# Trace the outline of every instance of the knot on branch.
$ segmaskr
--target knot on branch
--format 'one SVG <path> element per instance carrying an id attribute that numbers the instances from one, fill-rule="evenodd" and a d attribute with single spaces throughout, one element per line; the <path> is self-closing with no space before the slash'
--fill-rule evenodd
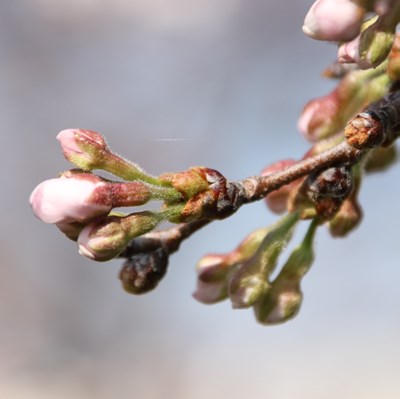
<path id="1" fill-rule="evenodd" d="M 219 172 L 215 170 L 207 168 L 199 168 L 198 171 L 201 171 L 203 177 L 208 184 L 208 188 L 192 196 L 187 202 L 181 214 L 181 220 L 186 222 L 191 220 L 202 219 L 223 219 L 233 214 L 243 203 L 244 190 L 241 184 L 229 181 Z"/>

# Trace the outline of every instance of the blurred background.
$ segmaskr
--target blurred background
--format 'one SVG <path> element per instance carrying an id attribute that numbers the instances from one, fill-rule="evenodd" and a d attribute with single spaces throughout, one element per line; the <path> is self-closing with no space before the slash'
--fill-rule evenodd
<path id="1" fill-rule="evenodd" d="M 79 256 L 75 245 L 54 228 L 35 219 L 27 202 L 34 185 L 71 167 L 62 156 L 55 134 L 64 128 L 80 127 L 103 132 L 112 148 L 152 173 L 183 170 L 193 165 L 207 165 L 235 180 L 259 173 L 265 165 L 282 158 L 300 157 L 309 147 L 296 131 L 296 121 L 305 101 L 328 92 L 334 83 L 322 80 L 319 72 L 336 57 L 335 46 L 309 40 L 301 33 L 302 20 L 313 1 L 231 0 L 21 0 L 0 2 L 0 108 L 2 185 L 0 203 L 3 212 L 0 235 L 0 397 L 8 399 L 133 398 L 154 399 L 285 398 L 399 398 L 400 334 L 400 301 L 398 293 L 400 281 L 398 231 L 400 187 L 400 172 L 398 162 L 388 173 L 367 178 L 360 197 L 365 213 L 363 225 L 346 240 L 332 239 L 323 228 L 317 236 L 317 260 L 303 284 L 305 299 L 299 317 L 281 326 L 264 327 L 256 323 L 251 311 L 233 311 L 228 302 L 206 307 L 190 298 L 195 286 L 195 264 L 204 253 L 230 251 L 249 231 L 277 220 L 261 203 L 244 207 L 234 217 L 207 227 L 186 242 L 171 260 L 169 273 L 154 292 L 137 298 L 123 292 L 117 277 L 121 261 L 95 263 Z"/>

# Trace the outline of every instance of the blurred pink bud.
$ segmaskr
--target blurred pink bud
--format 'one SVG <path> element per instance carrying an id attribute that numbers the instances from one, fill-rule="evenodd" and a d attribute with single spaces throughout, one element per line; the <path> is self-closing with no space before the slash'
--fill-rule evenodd
<path id="1" fill-rule="evenodd" d="M 228 292 L 228 275 L 230 270 L 233 265 L 229 262 L 229 255 L 215 254 L 210 254 L 203 257 L 198 263 L 196 267 L 198 276 L 196 290 L 193 294 L 193 297 L 198 301 L 205 304 L 212 304 L 218 302 L 227 298 Z"/>
<path id="2" fill-rule="evenodd" d="M 64 156 L 67 160 L 82 169 L 87 170 L 91 170 L 97 168 L 102 164 L 104 156 L 109 153 L 109 150 L 106 141 L 102 135 L 94 131 L 82 129 L 67 129 L 60 132 L 57 137 L 61 144 Z"/>
<path id="3" fill-rule="evenodd" d="M 265 202 L 269 209 L 273 212 L 278 214 L 283 212 L 287 210 L 288 200 L 290 194 L 292 190 L 296 187 L 300 180 L 296 180 L 289 184 L 284 186 L 279 189 L 272 192 L 265 197 Z M 261 175 L 264 176 L 277 172 L 282 171 L 295 164 L 296 160 L 291 159 L 284 160 L 278 161 L 268 166 L 262 171 Z"/>
<path id="4" fill-rule="evenodd" d="M 359 34 L 365 11 L 365 9 L 352 0 L 317 0 L 312 6 L 306 16 L 303 27 L 303 32 L 308 36 L 316 40 L 337 41 L 348 41 L 353 39 Z"/>
<path id="5" fill-rule="evenodd" d="M 336 90 L 335 90 L 328 94 L 328 95 L 311 100 L 305 106 L 298 121 L 298 128 L 305 138 L 311 142 L 315 142 L 329 135 L 328 133 L 332 126 L 332 122 L 337 116 L 340 104 L 340 100 Z M 332 133 L 336 133 L 333 130 Z"/>
<path id="6" fill-rule="evenodd" d="M 29 201 L 32 207 L 34 214 L 45 223 L 64 223 L 83 222 L 98 216 L 105 215 L 111 210 L 112 204 L 107 184 L 104 180 L 97 176 L 89 174 L 79 174 L 71 173 L 70 175 L 66 174 L 59 178 L 55 178 L 47 180 L 39 184 L 33 191 L 30 196 Z"/>
<path id="7" fill-rule="evenodd" d="M 374 11 L 379 15 L 385 15 L 389 13 L 391 9 L 391 7 L 396 0 L 376 0 L 374 6 Z"/>
<path id="8" fill-rule="evenodd" d="M 349 42 L 346 42 L 341 45 L 340 46 L 338 50 L 338 61 L 341 63 L 357 63 L 360 59 L 359 55 L 360 35 L 353 40 Z"/>

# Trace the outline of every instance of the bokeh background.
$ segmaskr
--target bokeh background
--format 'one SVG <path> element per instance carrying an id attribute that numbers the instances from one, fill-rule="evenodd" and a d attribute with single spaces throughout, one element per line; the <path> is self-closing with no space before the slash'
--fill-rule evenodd
<path id="1" fill-rule="evenodd" d="M 5 399 L 136 398 L 146 399 L 287 398 L 400 398 L 399 220 L 400 170 L 398 162 L 388 173 L 368 178 L 360 196 L 365 213 L 363 225 L 346 240 L 332 239 L 324 230 L 318 233 L 316 262 L 304 282 L 305 301 L 299 317 L 284 325 L 266 328 L 256 323 L 251 311 L 232 311 L 228 302 L 213 306 L 203 306 L 190 297 L 195 285 L 194 263 L 205 253 L 229 251 L 249 232 L 276 219 L 261 203 L 246 207 L 228 220 L 211 225 L 186 242 L 172 259 L 168 275 L 153 293 L 138 298 L 122 292 L 117 276 L 121 261 L 98 264 L 78 256 L 76 246 L 54 228 L 35 219 L 27 202 L 34 185 L 70 167 L 63 158 L 55 135 L 64 128 L 81 127 L 103 132 L 114 150 L 134 160 L 151 173 L 183 170 L 193 165 L 208 165 L 234 180 L 258 173 L 268 163 L 283 158 L 302 156 L 309 146 L 296 131 L 296 120 L 305 101 L 329 91 L 334 83 L 322 80 L 320 72 L 335 56 L 335 46 L 306 39 L 300 28 L 311 1 L 233 0 L 2 0 L 0 7 L 0 163 L 3 177 L 1 189 L 0 270 L 0 397 Z"/>

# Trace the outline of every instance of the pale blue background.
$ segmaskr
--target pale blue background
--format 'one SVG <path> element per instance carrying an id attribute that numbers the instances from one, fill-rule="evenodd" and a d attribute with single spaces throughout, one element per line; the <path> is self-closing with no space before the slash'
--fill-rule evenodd
<path id="1" fill-rule="evenodd" d="M 251 311 L 232 311 L 228 303 L 204 307 L 190 297 L 195 285 L 194 263 L 205 253 L 231 250 L 249 231 L 276 219 L 261 203 L 247 207 L 227 221 L 215 223 L 191 239 L 171 261 L 170 271 L 157 290 L 147 296 L 133 297 L 121 291 L 117 277 L 120 261 L 98 264 L 78 256 L 75 244 L 65 239 L 54 227 L 35 220 L 27 202 L 34 185 L 70 167 L 62 156 L 55 137 L 59 130 L 71 127 L 94 129 L 105 134 L 112 148 L 135 161 L 154 174 L 185 169 L 192 165 L 208 165 L 234 180 L 258 173 L 266 164 L 282 158 L 299 157 L 309 148 L 295 128 L 300 109 L 310 98 L 327 93 L 333 86 L 318 75 L 335 56 L 335 46 L 306 39 L 300 28 L 311 1 L 267 0 L 2 0 L 0 12 L 0 109 L 2 186 L 0 204 L 3 211 L 0 234 L 0 397 L 9 399 L 132 398 L 154 399 L 327 398 L 397 399 L 400 395 L 400 313 L 399 222 L 400 175 L 399 164 L 383 175 L 367 178 L 360 197 L 366 215 L 362 226 L 346 240 L 333 240 L 324 230 L 318 234 L 316 263 L 304 283 L 305 302 L 298 318 L 282 326 L 267 328 L 256 324 Z"/>

